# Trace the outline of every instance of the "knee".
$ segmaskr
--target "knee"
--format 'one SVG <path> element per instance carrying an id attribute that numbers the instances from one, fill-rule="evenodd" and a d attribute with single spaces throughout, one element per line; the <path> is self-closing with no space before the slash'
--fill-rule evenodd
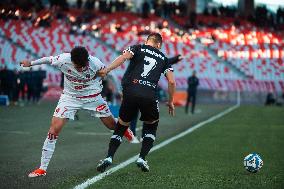
<path id="1" fill-rule="evenodd" d="M 64 120 L 62 119 L 53 118 L 51 122 L 51 127 L 59 127 L 63 125 L 64 124 Z"/>
<path id="2" fill-rule="evenodd" d="M 65 123 L 66 122 L 62 119 L 52 119 L 51 124 L 49 131 L 50 134 L 59 135 L 60 132 L 62 128 Z"/>

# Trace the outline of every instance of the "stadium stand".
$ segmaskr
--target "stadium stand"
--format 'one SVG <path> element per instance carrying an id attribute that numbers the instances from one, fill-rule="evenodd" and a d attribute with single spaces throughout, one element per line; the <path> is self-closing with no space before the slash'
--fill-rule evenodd
<path id="1" fill-rule="evenodd" d="M 203 89 L 209 89 L 230 91 L 234 90 L 255 91 L 261 91 L 282 90 L 284 85 L 283 62 L 283 36 L 259 30 L 251 25 L 244 21 L 241 26 L 237 28 L 231 25 L 234 19 L 223 19 L 211 17 L 198 17 L 200 22 L 207 20 L 211 22 L 220 22 L 225 25 L 221 27 L 213 28 L 205 26 L 200 29 L 191 29 L 186 32 L 178 27 L 159 17 L 152 15 L 147 18 L 142 18 L 137 14 L 126 12 L 117 12 L 109 14 L 98 12 L 89 22 L 77 24 L 75 19 L 84 13 L 77 10 L 71 10 L 66 13 L 68 20 L 53 18 L 50 23 L 50 27 L 40 27 L 28 20 L 0 20 L 0 33 L 12 42 L 21 46 L 25 49 L 24 55 L 14 54 L 13 63 L 21 59 L 29 52 L 36 54 L 40 57 L 58 54 L 62 52 L 69 51 L 74 46 L 79 44 L 87 47 L 88 50 L 106 64 L 110 63 L 117 55 L 117 52 L 122 50 L 131 45 L 139 43 L 143 43 L 147 34 L 154 31 L 162 33 L 165 42 L 162 49 L 168 57 L 180 54 L 184 56 L 183 61 L 175 66 L 177 86 L 180 89 L 185 89 L 187 85 L 187 78 L 193 70 L 196 70 L 200 79 L 200 87 Z M 268 51 L 269 57 L 258 57 L 256 52 L 258 47 L 262 47 L 262 55 L 266 48 L 276 51 Z M 122 66 L 115 74 L 119 80 L 125 71 L 126 66 Z M 59 73 L 51 70 L 48 74 L 50 78 L 57 78 Z M 185 23 L 185 18 L 173 17 L 179 23 Z M 160 84 L 164 88 L 166 83 L 163 79 Z M 42 11 L 40 15 L 47 15 L 46 11 Z M 46 79 L 51 83 L 55 84 L 52 79 Z M 17 46 L 15 51 L 19 51 Z M 208 46 L 212 51 L 208 50 Z M 52 76 L 52 72 L 56 73 Z"/>
<path id="2" fill-rule="evenodd" d="M 90 36 L 86 36 L 74 34 L 69 34 L 69 26 L 61 20 L 56 20 L 52 22 L 52 26 L 47 28 L 39 27 L 34 27 L 34 25 L 28 21 L 10 20 L 5 22 L 3 21 L 0 22 L 1 27 L 1 31 L 6 37 L 10 39 L 14 42 L 23 46 L 27 50 L 37 54 L 39 57 L 46 56 L 55 55 L 64 52 L 70 51 L 72 47 L 79 44 L 85 46 L 91 53 L 95 53 L 102 61 L 110 61 L 112 53 L 109 49 L 102 45 L 96 40 Z"/>
<path id="3" fill-rule="evenodd" d="M 200 39 L 202 43 L 211 49 L 221 58 L 236 68 L 246 76 L 247 80 L 237 82 L 243 82 L 244 87 L 240 87 L 241 90 L 264 91 L 283 91 L 284 70 L 283 63 L 284 57 L 284 53 L 283 49 L 284 45 L 283 37 L 283 33 L 277 32 L 267 29 L 260 28 L 246 21 L 241 21 L 236 24 L 233 18 L 221 18 L 201 16 L 197 18 L 198 22 L 203 22 L 205 18 L 208 20 L 209 26 L 204 26 L 199 29 L 190 29 L 189 32 L 193 35 Z M 186 20 L 176 16 L 172 18 L 177 22 L 184 25 Z"/>
<path id="4" fill-rule="evenodd" d="M 93 20 L 91 25 L 98 25 L 102 26 L 101 30 L 103 40 L 117 50 L 120 51 L 130 45 L 141 43 L 145 40 L 143 34 L 155 31 L 162 33 L 164 39 L 164 43 L 162 50 L 168 57 L 181 54 L 185 57 L 181 64 L 176 65 L 177 78 L 177 88 L 186 88 L 188 75 L 194 70 L 196 70 L 201 78 L 204 78 L 204 82 L 200 85 L 205 88 L 217 88 L 220 86 L 215 84 L 206 85 L 207 81 L 213 80 L 218 81 L 215 79 L 231 79 L 229 80 L 241 79 L 241 76 L 233 71 L 224 64 L 220 62 L 205 49 L 203 45 L 199 43 L 189 35 L 178 28 L 169 25 L 167 21 L 154 15 L 147 19 L 143 19 L 132 13 L 114 13 L 110 14 L 104 14 L 100 17 Z M 112 28 L 117 25 L 121 26 L 120 30 L 118 31 Z"/>
<path id="5" fill-rule="evenodd" d="M 248 25 L 249 26 L 236 28 L 233 26 L 226 29 L 218 29 L 212 32 L 215 42 L 209 46 L 214 49 L 218 55 L 225 59 L 229 61 L 236 66 L 247 75 L 257 80 L 284 80 L 284 75 L 280 72 L 284 73 L 284 69 L 282 68 L 284 57 L 283 52 L 284 42 L 282 41 L 283 37 L 276 35 L 272 33 L 259 30 L 255 27 Z"/>
<path id="6" fill-rule="evenodd" d="M 0 37 L 0 46 L 1 44 L 0 53 L 0 61 L 2 66 L 1 67 L 5 65 L 7 68 L 12 70 L 16 68 L 17 67 L 15 63 L 18 62 L 23 59 L 27 59 L 34 58 L 32 55 L 18 47 L 13 44 L 7 40 Z"/>

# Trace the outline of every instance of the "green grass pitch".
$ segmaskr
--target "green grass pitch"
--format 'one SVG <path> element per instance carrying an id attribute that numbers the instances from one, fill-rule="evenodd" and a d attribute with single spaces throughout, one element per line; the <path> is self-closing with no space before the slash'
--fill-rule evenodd
<path id="1" fill-rule="evenodd" d="M 284 140 L 284 109 L 276 107 L 248 106 L 241 107 L 227 115 L 209 124 L 149 155 L 148 159 L 151 171 L 147 173 L 143 173 L 132 164 L 94 184 L 89 188 L 284 188 L 284 154 L 283 150 Z M 48 129 L 51 116 L 56 103 L 44 103 L 38 106 L 34 105 L 22 107 L 0 107 L 0 176 L 1 188 L 71 188 L 91 177 L 97 175 L 96 166 L 99 160 L 104 158 L 111 133 L 99 123 L 98 119 L 93 119 L 85 112 L 79 112 L 80 120 L 69 122 L 64 129 L 58 140 L 54 156 L 50 164 L 47 177 L 31 179 L 26 175 L 39 164 L 42 145 Z M 161 106 L 161 119 L 156 144 L 185 130 L 191 126 L 214 115 L 228 107 L 223 105 L 201 105 L 197 107 L 202 112 L 195 115 L 185 115 L 183 108 L 177 108 L 177 114 L 175 118 L 169 118 L 165 107 Z M 252 151 L 260 154 L 264 161 L 264 165 L 260 172 L 253 174 L 248 173 L 243 167 L 243 158 Z M 139 152 L 140 146 L 123 142 L 117 154 L 113 164 L 118 164 Z"/>
<path id="2" fill-rule="evenodd" d="M 107 177 L 89 188 L 112 188 L 116 187 L 137 188 L 238 188 L 284 188 L 284 153 L 283 149 L 284 143 L 284 109 L 273 107 L 250 107 L 244 106 L 227 115 L 209 124 L 187 136 L 150 155 L 148 160 L 151 167 L 151 172 L 147 173 L 143 173 L 133 165 L 131 165 Z M 264 161 L 264 167 L 257 173 L 253 174 L 246 171 L 243 167 L 243 158 L 251 152 L 255 152 L 259 153 Z"/>

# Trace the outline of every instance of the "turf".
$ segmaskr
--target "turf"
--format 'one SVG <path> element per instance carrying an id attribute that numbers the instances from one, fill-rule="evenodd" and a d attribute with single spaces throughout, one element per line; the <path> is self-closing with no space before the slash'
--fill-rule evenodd
<path id="1" fill-rule="evenodd" d="M 111 133 L 105 128 L 101 124 L 98 119 L 92 119 L 87 112 L 79 112 L 80 120 L 69 122 L 65 127 L 59 137 L 54 155 L 51 161 L 48 171 L 48 176 L 34 179 L 27 178 L 27 174 L 39 164 L 42 145 L 48 130 L 51 116 L 56 105 L 55 102 L 47 102 L 39 105 L 30 105 L 23 107 L 0 107 L 0 184 L 0 188 L 69 188 L 84 181 L 86 179 L 97 174 L 96 167 L 98 161 L 104 157 L 106 152 Z M 196 107 L 202 112 L 194 115 L 184 115 L 184 108 L 177 108 L 177 115 L 173 118 L 167 117 L 167 110 L 165 106 L 161 104 L 161 117 L 160 126 L 158 132 L 157 143 L 162 141 L 215 114 L 223 110 L 229 106 L 223 105 L 200 105 Z M 140 145 L 129 144 L 124 142 L 118 152 L 116 158 L 116 163 L 120 162 L 138 153 Z M 132 170 L 128 173 L 132 175 Z"/>
<path id="2" fill-rule="evenodd" d="M 277 107 L 265 107 L 243 106 L 220 119 L 217 120 L 180 139 L 161 149 L 150 154 L 148 159 L 151 169 L 149 173 L 143 173 L 133 164 L 130 165 L 107 177 L 93 185 L 89 188 L 209 188 L 261 188 L 265 189 L 270 188 L 284 188 L 284 153 L 283 149 L 284 143 L 284 109 Z M 246 171 L 243 167 L 243 158 L 251 152 L 256 152 L 260 154 L 264 162 L 263 168 L 257 173 L 253 174 Z"/>

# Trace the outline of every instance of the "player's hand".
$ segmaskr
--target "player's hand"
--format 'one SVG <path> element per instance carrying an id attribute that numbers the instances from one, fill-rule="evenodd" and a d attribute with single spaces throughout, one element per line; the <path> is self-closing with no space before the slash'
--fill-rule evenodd
<path id="1" fill-rule="evenodd" d="M 183 56 L 179 54 L 178 57 L 178 61 L 181 61 L 184 57 Z"/>
<path id="2" fill-rule="evenodd" d="M 100 70 L 97 72 L 97 75 L 101 77 L 105 77 L 108 73 L 108 72 L 107 68 L 104 68 Z"/>
<path id="3" fill-rule="evenodd" d="M 31 62 L 27 60 L 24 60 L 20 62 L 20 65 L 24 67 L 30 67 L 31 66 Z"/>
<path id="4" fill-rule="evenodd" d="M 175 116 L 175 108 L 173 102 L 169 102 L 167 103 L 168 107 L 169 113 L 171 116 Z"/>

